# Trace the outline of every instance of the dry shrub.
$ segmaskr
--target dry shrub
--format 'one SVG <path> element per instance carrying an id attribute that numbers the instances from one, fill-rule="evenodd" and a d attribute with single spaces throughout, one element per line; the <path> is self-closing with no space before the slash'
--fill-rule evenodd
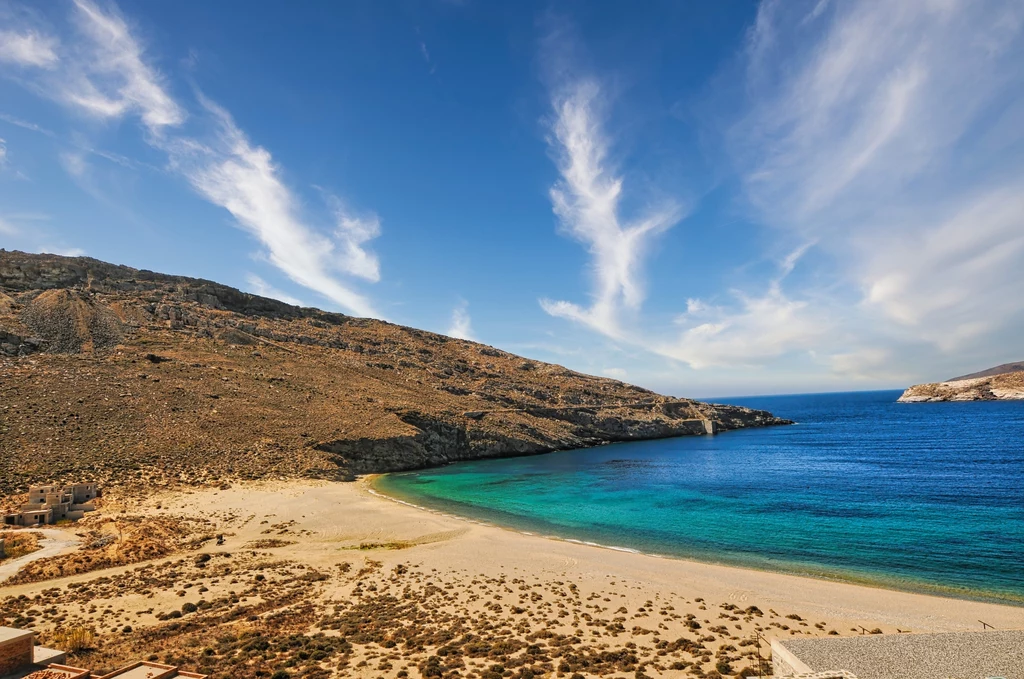
<path id="1" fill-rule="evenodd" d="M 95 634 L 91 629 L 82 627 L 73 627 L 55 631 L 53 636 L 54 642 L 58 647 L 71 653 L 80 653 L 91 648 L 95 638 Z"/>
<path id="2" fill-rule="evenodd" d="M 34 532 L 20 532 L 12 531 L 8 532 L 0 533 L 0 539 L 3 539 L 5 543 L 5 558 L 14 559 L 31 553 L 36 551 L 40 548 L 38 534 Z"/>

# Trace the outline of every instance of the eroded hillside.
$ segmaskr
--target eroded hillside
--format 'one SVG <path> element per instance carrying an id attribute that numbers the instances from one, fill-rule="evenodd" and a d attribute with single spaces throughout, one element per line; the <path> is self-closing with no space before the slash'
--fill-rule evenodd
<path id="1" fill-rule="evenodd" d="M 666 397 L 638 387 L 523 358 L 491 347 L 383 322 L 287 305 L 211 282 L 136 270 L 88 259 L 0 251 L 0 491 L 13 492 L 34 481 L 87 476 L 108 483 L 128 480 L 214 482 L 235 478 L 307 476 L 345 479 L 359 473 L 413 468 L 461 459 L 536 453 L 618 441 L 703 433 L 708 419 L 720 430 L 784 423 L 766 412 Z"/>

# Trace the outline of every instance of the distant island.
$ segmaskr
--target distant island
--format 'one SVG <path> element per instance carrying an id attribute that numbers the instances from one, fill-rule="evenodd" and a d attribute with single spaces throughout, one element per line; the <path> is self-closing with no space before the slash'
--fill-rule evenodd
<path id="1" fill-rule="evenodd" d="M 906 389 L 897 401 L 907 403 L 955 401 L 1024 400 L 1024 361 L 1004 364 L 982 371 L 953 378 L 943 382 L 916 385 Z"/>

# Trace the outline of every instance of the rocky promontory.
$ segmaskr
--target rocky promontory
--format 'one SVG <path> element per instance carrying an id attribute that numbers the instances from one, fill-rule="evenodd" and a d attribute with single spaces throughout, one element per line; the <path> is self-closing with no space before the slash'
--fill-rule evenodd
<path id="1" fill-rule="evenodd" d="M 14 492 L 33 482 L 87 477 L 103 482 L 135 481 L 145 484 L 225 482 L 233 478 L 352 478 L 353 474 L 408 469 L 468 459 L 541 453 L 622 441 L 660 438 L 787 423 L 767 412 L 665 396 L 612 379 L 591 376 L 480 344 L 380 321 L 292 306 L 209 281 L 154 273 L 83 258 L 0 251 L 0 492 Z"/>
<path id="2" fill-rule="evenodd" d="M 1024 370 L 973 377 L 969 376 L 944 382 L 916 385 L 908 388 L 897 401 L 905 403 L 954 401 L 1024 400 Z"/>

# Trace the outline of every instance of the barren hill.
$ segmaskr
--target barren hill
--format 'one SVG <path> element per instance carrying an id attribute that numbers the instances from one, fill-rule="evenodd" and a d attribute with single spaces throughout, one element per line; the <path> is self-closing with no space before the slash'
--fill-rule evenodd
<path id="1" fill-rule="evenodd" d="M 1018 362 L 1002 364 L 985 370 L 957 377 L 951 378 L 949 382 L 973 379 L 985 377 L 989 377 L 1014 372 L 1024 372 L 1024 361 Z"/>
<path id="2" fill-rule="evenodd" d="M 87 477 L 110 483 L 136 479 L 152 483 L 220 482 L 235 478 L 306 476 L 349 479 L 353 474 L 414 468 L 465 459 L 539 453 L 611 442 L 703 433 L 708 419 L 720 430 L 787 423 L 766 412 L 666 397 L 638 387 L 523 358 L 488 346 L 383 322 L 292 306 L 208 281 L 159 274 L 93 260 L 0 251 L 0 492 L 14 492 L 32 482 Z"/>

